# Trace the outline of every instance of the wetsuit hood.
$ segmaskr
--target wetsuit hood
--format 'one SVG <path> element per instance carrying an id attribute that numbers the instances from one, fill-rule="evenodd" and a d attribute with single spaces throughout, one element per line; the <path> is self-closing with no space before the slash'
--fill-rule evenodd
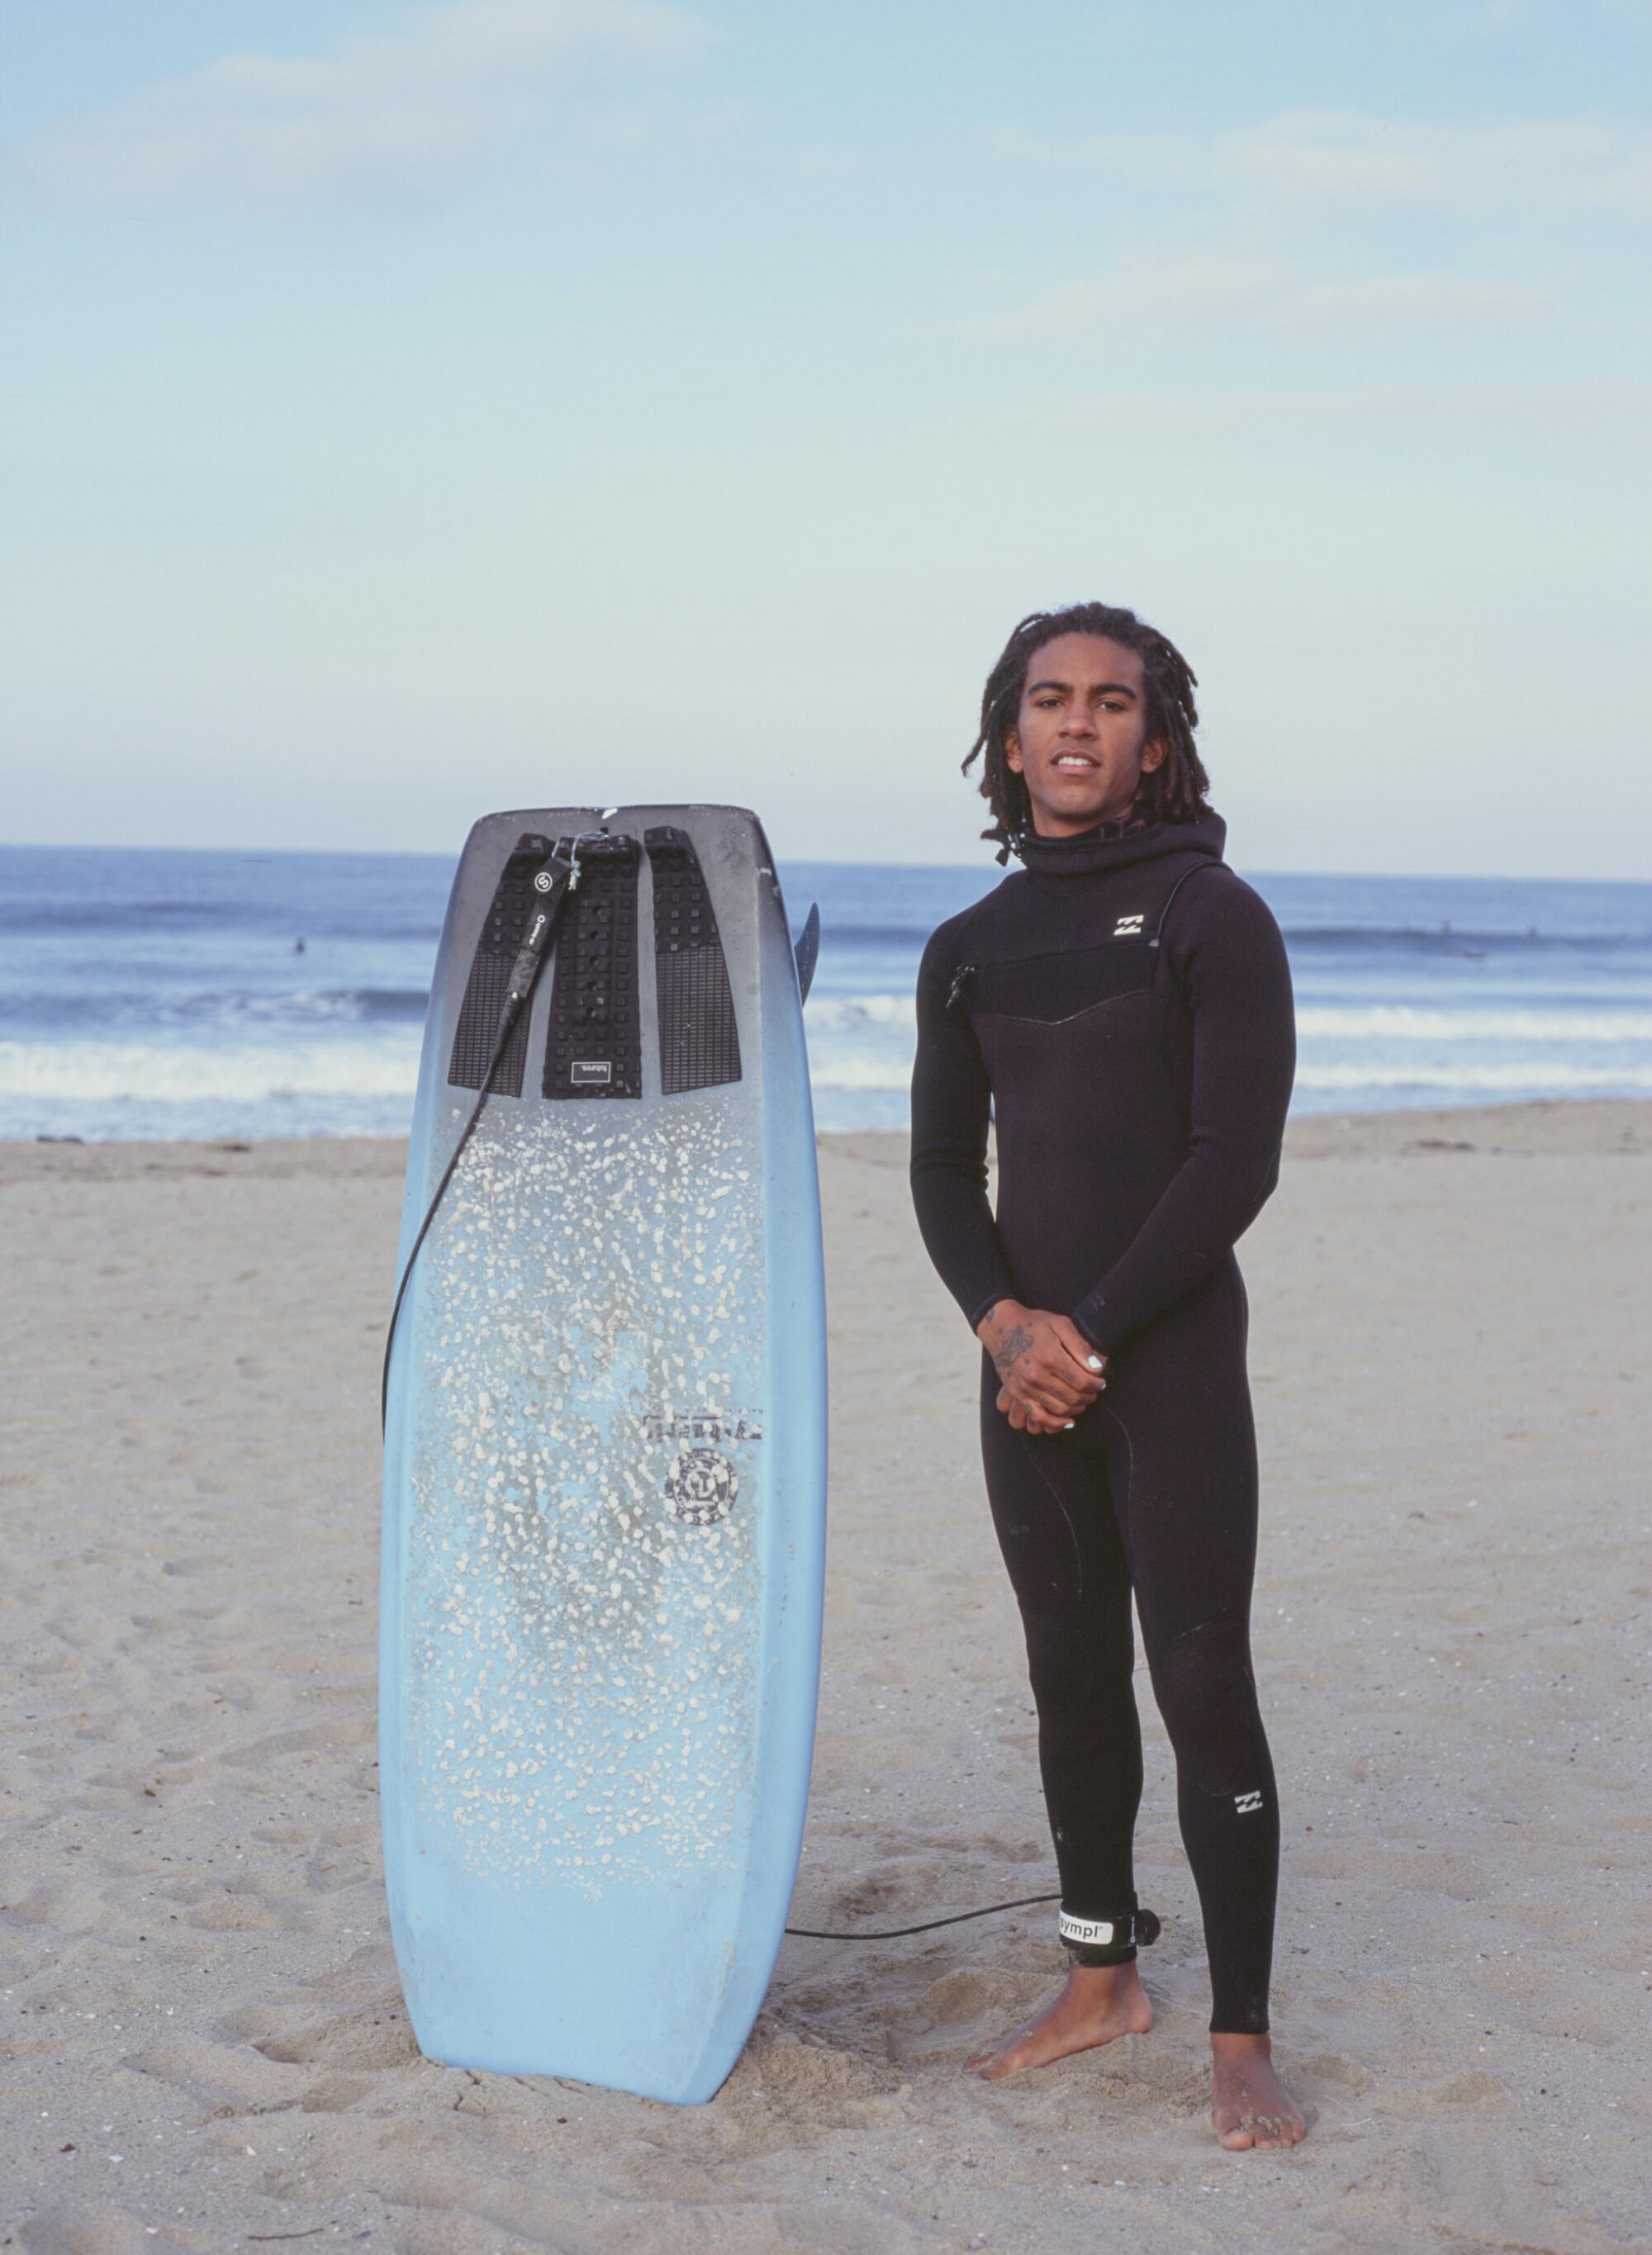
<path id="1" fill-rule="evenodd" d="M 1141 825 L 1099 825 L 1095 829 L 1065 838 L 1048 838 L 1030 831 L 1019 835 L 1013 849 L 1028 870 L 1037 877 L 1080 875 L 1118 871 L 1172 854 L 1199 852 L 1221 861 L 1227 825 L 1220 815 L 1207 809 L 1191 822 L 1154 822 Z"/>

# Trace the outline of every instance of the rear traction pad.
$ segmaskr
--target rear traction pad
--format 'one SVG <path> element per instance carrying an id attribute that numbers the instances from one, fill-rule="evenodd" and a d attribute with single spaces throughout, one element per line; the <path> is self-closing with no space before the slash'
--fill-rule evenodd
<path id="1" fill-rule="evenodd" d="M 694 847 L 682 830 L 665 826 L 648 829 L 644 839 L 651 867 L 662 1092 L 670 1095 L 736 1081 L 742 1078 L 740 1044 L 730 985 L 714 912 Z"/>

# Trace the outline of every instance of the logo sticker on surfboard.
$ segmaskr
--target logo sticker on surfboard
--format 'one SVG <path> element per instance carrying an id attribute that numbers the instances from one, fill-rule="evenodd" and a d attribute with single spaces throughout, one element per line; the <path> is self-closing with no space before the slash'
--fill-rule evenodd
<path id="1" fill-rule="evenodd" d="M 738 1491 L 738 1477 L 731 1460 L 718 1450 L 701 1447 L 681 1450 L 665 1476 L 664 1491 L 671 1504 L 673 1514 L 679 1521 L 691 1526 L 712 1526 L 728 1516 Z"/>

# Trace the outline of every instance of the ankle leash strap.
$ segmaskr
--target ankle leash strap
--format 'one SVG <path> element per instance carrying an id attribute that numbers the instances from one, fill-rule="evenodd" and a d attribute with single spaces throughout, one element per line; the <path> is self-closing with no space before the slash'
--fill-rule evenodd
<path id="1" fill-rule="evenodd" d="M 1084 1918 L 1062 1909 L 1058 1919 L 1058 1934 L 1075 1963 L 1087 1967 L 1130 1962 L 1135 1956 L 1137 1944 L 1149 1945 L 1157 1939 L 1162 1930 L 1160 1919 L 1150 1910 L 1134 1905 L 1130 1909 L 1107 1919 Z"/>

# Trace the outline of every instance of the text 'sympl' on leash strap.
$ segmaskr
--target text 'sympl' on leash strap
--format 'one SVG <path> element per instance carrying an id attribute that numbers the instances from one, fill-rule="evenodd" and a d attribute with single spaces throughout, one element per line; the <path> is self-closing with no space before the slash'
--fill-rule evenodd
<path id="1" fill-rule="evenodd" d="M 492 1090 L 493 1078 L 517 1020 L 531 1000 L 567 898 L 580 883 L 579 847 L 587 839 L 558 840 L 558 848 L 567 846 L 568 859 L 555 850 L 532 879 L 537 902 L 510 977 L 491 1051 L 478 1097 L 430 1202 L 404 1268 L 396 1294 L 386 1337 L 381 1385 L 381 1430 L 386 1429 L 390 1360 L 397 1323 L 418 1257 Z"/>

